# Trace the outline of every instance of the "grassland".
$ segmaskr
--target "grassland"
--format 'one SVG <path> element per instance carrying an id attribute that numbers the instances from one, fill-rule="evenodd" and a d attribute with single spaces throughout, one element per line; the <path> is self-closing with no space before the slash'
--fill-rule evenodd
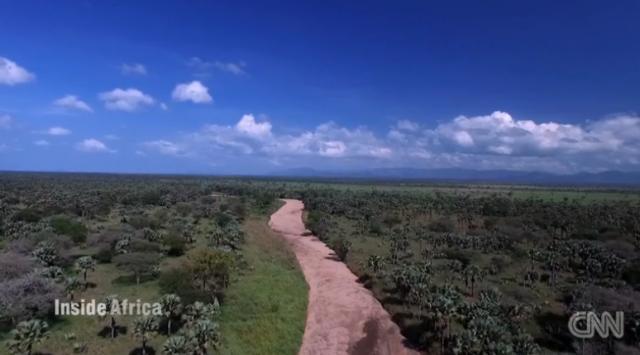
<path id="1" fill-rule="evenodd" d="M 293 255 L 289 252 L 281 239 L 267 226 L 266 219 L 262 216 L 249 218 L 244 225 L 247 239 L 243 252 L 249 267 L 239 279 L 229 287 L 226 294 L 225 303 L 220 321 L 223 336 L 222 354 L 296 354 L 300 346 L 305 324 L 307 300 L 307 285 Z"/>

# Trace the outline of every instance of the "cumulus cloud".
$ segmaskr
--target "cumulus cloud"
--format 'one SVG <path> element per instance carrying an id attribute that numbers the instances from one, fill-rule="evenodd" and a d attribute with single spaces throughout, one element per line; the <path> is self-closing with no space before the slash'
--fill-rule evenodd
<path id="1" fill-rule="evenodd" d="M 34 141 L 34 145 L 43 147 L 48 146 L 51 144 L 46 140 L 36 140 L 38 141 Z"/>
<path id="2" fill-rule="evenodd" d="M 396 125 L 397 129 L 401 131 L 417 131 L 420 127 L 418 123 L 408 120 L 399 120 Z"/>
<path id="3" fill-rule="evenodd" d="M 132 112 L 146 106 L 150 106 L 155 103 L 154 99 L 150 96 L 134 88 L 124 89 L 117 88 L 108 92 L 104 92 L 99 95 L 100 100 L 104 101 L 106 108 L 110 110 L 117 110 L 121 111 Z"/>
<path id="4" fill-rule="evenodd" d="M 329 122 L 296 134 L 278 132 L 267 119 L 259 121 L 251 114 L 244 115 L 233 126 L 207 125 L 197 131 L 183 135 L 171 141 L 163 139 L 162 144 L 146 144 L 145 149 L 174 156 L 179 147 L 180 155 L 204 159 L 224 153 L 230 155 L 251 157 L 262 161 L 277 162 L 285 159 L 299 166 L 312 164 L 344 161 L 344 167 L 407 166 L 429 168 L 459 167 L 485 169 L 538 170 L 556 172 L 596 171 L 609 169 L 640 170 L 640 117 L 633 115 L 618 115 L 587 123 L 575 124 L 516 119 L 508 113 L 497 111 L 488 115 L 474 116 L 460 116 L 429 129 L 408 121 L 399 121 L 384 134 L 379 135 L 364 127 L 348 128 Z"/>
<path id="5" fill-rule="evenodd" d="M 0 56 L 0 84 L 12 86 L 18 84 L 29 82 L 35 79 L 35 75 L 31 73 L 24 68 L 20 66 L 16 63 L 7 58 Z"/>
<path id="6" fill-rule="evenodd" d="M 53 105 L 64 109 L 81 111 L 88 112 L 93 112 L 93 109 L 85 102 L 81 100 L 75 95 L 67 95 L 54 101 Z"/>
<path id="7" fill-rule="evenodd" d="M 255 117 L 251 114 L 245 114 L 237 123 L 234 128 L 239 132 L 248 136 L 260 139 L 266 138 L 271 135 L 271 130 L 272 126 L 270 122 L 266 121 L 260 123 L 256 122 Z"/>
<path id="8" fill-rule="evenodd" d="M 76 149 L 83 152 L 92 153 L 115 152 L 115 151 L 110 149 L 107 145 L 100 141 L 94 138 L 89 138 L 81 141 L 76 144 Z"/>
<path id="9" fill-rule="evenodd" d="M 7 115 L 0 115 L 0 129 L 10 129 L 13 124 L 14 120 L 11 116 Z"/>
<path id="10" fill-rule="evenodd" d="M 128 64 L 125 63 L 120 66 L 121 73 L 127 75 L 145 75 L 147 74 L 147 70 L 145 66 L 139 63 L 136 63 Z"/>
<path id="11" fill-rule="evenodd" d="M 191 101 L 194 103 L 208 103 L 212 102 L 212 98 L 209 93 L 207 87 L 203 85 L 200 81 L 191 81 L 193 82 L 178 84 L 174 89 L 172 94 L 172 98 L 177 101 Z"/>
<path id="12" fill-rule="evenodd" d="M 49 128 L 46 132 L 47 134 L 53 136 L 62 136 L 71 134 L 71 132 L 70 130 L 63 127 L 56 126 Z"/>
<path id="13" fill-rule="evenodd" d="M 571 154 L 598 153 L 621 151 L 631 145 L 637 145 L 639 137 L 632 134 L 640 133 L 639 117 L 621 116 L 608 118 L 585 125 L 567 124 L 552 122 L 537 123 L 531 120 L 516 120 L 508 113 L 497 111 L 489 115 L 472 117 L 460 116 L 452 121 L 438 126 L 435 131 L 441 142 L 453 144 L 450 148 L 481 154 L 492 154 L 522 156 L 545 156 L 561 154 Z"/>

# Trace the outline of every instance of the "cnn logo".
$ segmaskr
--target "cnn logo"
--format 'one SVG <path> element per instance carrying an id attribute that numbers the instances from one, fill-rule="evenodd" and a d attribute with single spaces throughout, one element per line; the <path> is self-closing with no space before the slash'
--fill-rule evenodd
<path id="1" fill-rule="evenodd" d="M 610 334 L 619 339 L 624 336 L 624 313 L 619 311 L 615 313 L 615 318 L 608 312 L 603 312 L 599 315 L 594 312 L 579 311 L 574 313 L 569 319 L 568 326 L 570 333 L 577 338 L 586 339 L 594 338 L 596 332 L 601 338 L 608 338 Z"/>

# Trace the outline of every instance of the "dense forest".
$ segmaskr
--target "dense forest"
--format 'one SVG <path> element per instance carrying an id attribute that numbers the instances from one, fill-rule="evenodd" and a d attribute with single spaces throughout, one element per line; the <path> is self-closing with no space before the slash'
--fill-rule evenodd
<path id="1" fill-rule="evenodd" d="M 640 354 L 640 196 L 637 190 L 500 186 L 346 183 L 197 177 L 0 173 L 0 337 L 6 345 L 0 351 L 17 354 L 48 353 L 142 353 L 195 354 L 214 353 L 221 349 L 220 312 L 224 312 L 226 291 L 247 268 L 243 247 L 246 237 L 242 223 L 252 214 L 266 215 L 275 208 L 278 197 L 303 199 L 307 211 L 305 220 L 310 230 L 333 249 L 392 315 L 414 347 L 438 354 L 540 354 L 545 353 Z M 131 317 L 83 320 L 54 316 L 53 299 L 77 300 L 91 297 L 141 299 L 162 304 L 163 317 Z M 569 334 L 566 323 L 571 313 L 580 310 L 625 312 L 625 337 L 619 340 L 613 338 L 578 341 Z"/>

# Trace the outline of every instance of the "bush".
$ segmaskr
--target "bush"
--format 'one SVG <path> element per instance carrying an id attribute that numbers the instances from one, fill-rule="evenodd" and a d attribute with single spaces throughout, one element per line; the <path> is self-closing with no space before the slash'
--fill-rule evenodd
<path id="1" fill-rule="evenodd" d="M 6 252 L 0 255 L 0 282 L 20 277 L 28 273 L 34 269 L 36 265 L 32 258 L 25 255 L 14 252 Z"/>
<path id="2" fill-rule="evenodd" d="M 74 243 L 78 244 L 86 241 L 88 229 L 81 223 L 73 221 L 66 217 L 56 217 L 51 220 L 50 224 L 56 233 L 61 235 L 65 235 L 71 237 Z"/>
<path id="3" fill-rule="evenodd" d="M 636 260 L 629 264 L 623 272 L 622 275 L 622 279 L 635 288 L 635 289 L 640 290 L 640 259 L 636 259 Z"/>
<path id="4" fill-rule="evenodd" d="M 153 218 L 149 217 L 145 215 L 134 215 L 127 218 L 128 223 L 132 226 L 137 229 L 141 229 L 146 228 L 156 229 L 160 227 L 159 223 Z"/>
<path id="5" fill-rule="evenodd" d="M 113 258 L 113 260 L 116 264 L 118 268 L 130 273 L 135 277 L 136 285 L 139 285 L 141 280 L 142 276 L 153 275 L 156 271 L 161 257 L 155 253 L 132 252 L 125 254 L 121 254 Z"/>
<path id="6" fill-rule="evenodd" d="M 435 221 L 434 221 L 429 224 L 429 230 L 433 231 L 434 232 L 444 233 L 453 232 L 454 230 L 454 222 L 449 218 L 441 218 Z"/>
<path id="7" fill-rule="evenodd" d="M 52 280 L 39 276 L 29 274 L 16 279 L 11 280 L 0 283 L 0 307 L 3 311 L 0 316 L 3 317 L 2 321 L 5 325 L 33 318 L 50 318 L 53 316 L 54 300 L 59 299 L 63 297 L 63 293 L 60 287 L 55 284 Z"/>
<path id="8" fill-rule="evenodd" d="M 342 261 L 346 261 L 348 254 L 350 251 L 352 246 L 351 242 L 343 238 L 337 238 L 331 245 L 338 258 Z"/>
<path id="9" fill-rule="evenodd" d="M 192 275 L 186 268 L 174 268 L 161 273 L 159 280 L 159 286 L 163 294 L 175 294 L 181 297 L 184 304 L 189 304 L 197 301 L 206 302 L 210 302 L 210 295 L 206 292 L 199 289 L 194 284 Z"/>
<path id="10" fill-rule="evenodd" d="M 162 247 L 160 244 L 143 239 L 138 238 L 134 238 L 129 242 L 128 251 L 131 252 L 151 252 L 158 253 L 162 252 Z"/>
<path id="11" fill-rule="evenodd" d="M 114 257 L 114 253 L 110 244 L 106 243 L 103 243 L 99 245 L 94 257 L 99 263 L 110 263 L 113 257 Z"/>
<path id="12" fill-rule="evenodd" d="M 29 223 L 35 223 L 39 221 L 42 217 L 42 213 L 41 212 L 34 209 L 28 208 L 26 208 L 19 211 L 15 214 L 13 215 L 12 220 L 15 221 L 21 221 Z"/>
<path id="13" fill-rule="evenodd" d="M 469 265 L 471 260 L 471 256 L 470 253 L 461 250 L 453 249 L 448 249 L 443 252 L 446 259 L 457 260 L 462 263 L 463 267 Z"/>
<path id="14" fill-rule="evenodd" d="M 216 223 L 219 227 L 223 228 L 232 222 L 233 218 L 228 214 L 227 213 L 219 212 L 220 213 L 216 213 L 214 218 Z"/>
<path id="15" fill-rule="evenodd" d="M 186 246 L 186 243 L 184 239 L 172 233 L 167 235 L 163 239 L 163 243 L 167 250 L 167 255 L 172 256 L 180 256 L 184 254 Z"/>

